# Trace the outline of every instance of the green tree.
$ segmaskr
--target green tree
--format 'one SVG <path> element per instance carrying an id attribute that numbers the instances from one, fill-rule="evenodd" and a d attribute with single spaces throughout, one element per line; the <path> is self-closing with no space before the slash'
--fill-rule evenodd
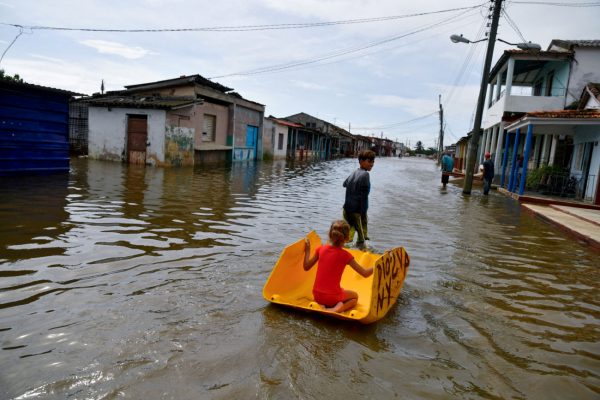
<path id="1" fill-rule="evenodd" d="M 7 75 L 3 69 L 0 69 L 0 80 L 9 81 L 13 82 L 24 83 L 23 79 L 17 74 L 16 74 L 13 76 Z"/>
<path id="2" fill-rule="evenodd" d="M 417 141 L 416 144 L 416 153 L 423 153 L 424 148 L 423 147 L 423 143 L 421 141 Z"/>

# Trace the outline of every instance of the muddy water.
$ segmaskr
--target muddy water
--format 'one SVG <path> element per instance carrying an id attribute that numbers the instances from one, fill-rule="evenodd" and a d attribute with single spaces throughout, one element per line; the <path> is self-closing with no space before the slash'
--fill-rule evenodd
<path id="1" fill-rule="evenodd" d="M 440 175 L 432 161 L 390 158 L 377 160 L 371 174 L 370 235 L 375 250 L 403 245 L 411 255 L 411 267 L 397 306 L 380 322 L 364 327 L 270 306 L 262 298 L 261 289 L 282 248 L 313 229 L 325 237 L 330 221 L 341 216 L 344 178 L 358 165 L 354 159 L 307 164 L 263 163 L 192 169 L 159 169 L 74 159 L 70 175 L 0 180 L 0 399 L 71 398 L 276 399 L 455 398 L 591 399 L 600 397 L 600 342 L 599 254 L 522 211 L 514 201 L 496 193 L 484 198 L 476 187 L 471 196 L 463 197 L 460 186 L 440 190 Z"/>

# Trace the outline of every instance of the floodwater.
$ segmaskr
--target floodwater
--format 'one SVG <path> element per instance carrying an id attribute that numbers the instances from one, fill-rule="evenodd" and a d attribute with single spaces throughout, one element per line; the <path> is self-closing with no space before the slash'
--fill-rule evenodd
<path id="1" fill-rule="evenodd" d="M 332 220 L 340 217 L 344 193 L 341 182 L 358 164 L 350 159 L 304 164 L 267 162 L 187 169 L 163 169 L 73 158 L 69 175 L 0 179 L 0 399 L 391 399 L 596 399 L 600 397 L 600 254 L 523 211 L 515 201 L 495 192 L 485 198 L 475 186 L 471 196 L 463 196 L 461 188 L 451 184 L 442 191 L 439 172 L 431 160 L 379 158 L 371 173 L 372 186 L 369 211 L 371 244 L 376 251 L 403 245 L 411 257 L 409 272 L 396 306 L 380 322 L 365 326 L 269 305 L 262 297 L 261 290 L 282 249 L 314 229 L 323 238 Z"/>

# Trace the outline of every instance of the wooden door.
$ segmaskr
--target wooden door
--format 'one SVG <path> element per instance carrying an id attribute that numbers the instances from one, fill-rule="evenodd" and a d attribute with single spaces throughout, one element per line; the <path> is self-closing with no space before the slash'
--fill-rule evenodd
<path id="1" fill-rule="evenodd" d="M 127 155 L 128 153 L 127 161 L 131 164 L 145 164 L 146 160 L 147 134 L 147 115 L 128 115 L 127 146 Z"/>

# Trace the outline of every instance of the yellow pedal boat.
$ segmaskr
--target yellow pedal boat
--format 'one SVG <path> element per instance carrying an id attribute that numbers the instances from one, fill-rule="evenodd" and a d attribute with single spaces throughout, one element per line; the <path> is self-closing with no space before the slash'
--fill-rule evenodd
<path id="1" fill-rule="evenodd" d="M 303 267 L 305 244 L 303 238 L 298 241 L 285 247 L 263 288 L 263 298 L 272 303 L 329 315 L 341 319 L 358 321 L 364 324 L 372 323 L 384 317 L 395 303 L 403 285 L 408 269 L 410 258 L 403 247 L 398 247 L 380 254 L 376 254 L 355 249 L 347 249 L 361 266 L 366 268 L 373 267 L 375 272 L 368 278 L 362 277 L 349 266 L 345 269 L 341 282 L 341 286 L 346 289 L 356 291 L 359 295 L 357 307 L 341 313 L 336 313 L 323 310 L 321 306 L 314 301 L 312 294 L 312 289 L 318 264 L 306 272 Z M 322 244 L 321 239 L 313 230 L 307 237 L 310 241 L 312 251 Z"/>

